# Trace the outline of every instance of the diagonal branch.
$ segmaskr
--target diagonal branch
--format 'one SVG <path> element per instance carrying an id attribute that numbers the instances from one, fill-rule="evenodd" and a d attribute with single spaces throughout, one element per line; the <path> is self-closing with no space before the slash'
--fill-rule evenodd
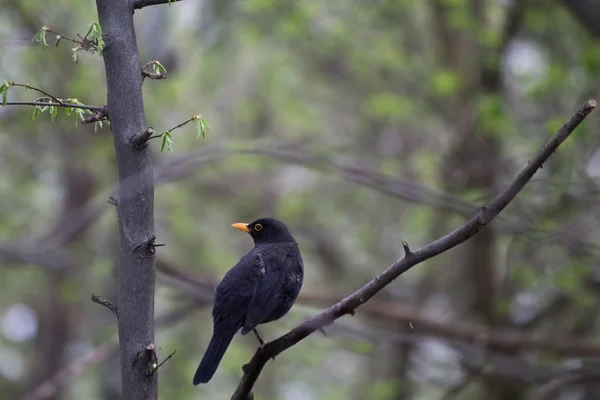
<path id="1" fill-rule="evenodd" d="M 248 364 L 243 367 L 244 374 L 231 400 L 246 400 L 267 361 L 293 346 L 317 330 L 332 323 L 337 319 L 352 312 L 367 301 L 399 276 L 416 265 L 448 250 L 466 241 L 476 234 L 488 224 L 511 202 L 548 158 L 553 154 L 561 143 L 565 141 L 574 130 L 595 108 L 597 103 L 593 100 L 588 100 L 558 131 L 538 152 L 518 175 L 513 183 L 502 193 L 467 222 L 452 232 L 397 261 L 382 273 L 354 293 L 315 316 L 277 339 L 266 344 L 257 351 Z"/>
<path id="2" fill-rule="evenodd" d="M 361 307 L 362 313 L 374 318 L 393 320 L 412 325 L 411 333 L 418 335 L 431 335 L 449 341 L 458 341 L 474 344 L 481 348 L 497 351 L 510 352 L 524 349 L 529 350 L 540 350 L 555 355 L 570 357 L 600 357 L 600 342 L 579 337 L 547 338 L 533 332 L 524 332 L 514 329 L 492 329 L 478 324 L 459 321 L 446 321 L 427 315 L 422 311 L 408 304 L 378 299 L 372 299 Z M 172 266 L 166 260 L 158 259 L 156 267 L 163 284 L 177 289 L 185 296 L 191 297 L 200 304 L 213 301 L 213 295 L 217 282 L 210 278 L 184 271 Z M 302 304 L 317 307 L 327 306 L 340 301 L 341 297 L 333 294 L 306 290 L 302 290 L 297 301 Z"/>

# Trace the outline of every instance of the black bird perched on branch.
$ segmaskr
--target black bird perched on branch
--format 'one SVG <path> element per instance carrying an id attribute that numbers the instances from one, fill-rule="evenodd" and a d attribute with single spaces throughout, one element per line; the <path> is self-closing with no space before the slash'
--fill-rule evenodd
<path id="1" fill-rule="evenodd" d="M 249 224 L 237 223 L 231 226 L 249 233 L 254 241 L 254 248 L 242 257 L 235 266 L 230 269 L 216 288 L 213 310 L 213 335 L 193 379 L 193 384 L 206 383 L 212 378 L 225 352 L 234 336 L 241 327 L 242 336 L 252 330 L 262 346 L 264 342 L 256 330 L 257 325 L 277 320 L 283 316 L 290 310 L 296 299 L 303 283 L 303 261 L 297 244 L 286 226 L 279 220 L 272 218 L 261 218 Z"/>

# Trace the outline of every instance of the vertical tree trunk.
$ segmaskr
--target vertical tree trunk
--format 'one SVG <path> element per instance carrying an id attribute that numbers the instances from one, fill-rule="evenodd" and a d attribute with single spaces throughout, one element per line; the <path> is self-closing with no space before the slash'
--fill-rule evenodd
<path id="1" fill-rule="evenodd" d="M 151 373 L 152 365 L 155 361 L 154 344 L 154 300 L 155 278 L 154 231 L 154 209 L 153 167 L 150 149 L 145 146 L 136 146 L 132 139 L 146 130 L 142 93 L 141 65 L 139 59 L 133 20 L 133 6 L 130 0 L 96 0 L 97 9 L 105 43 L 104 56 L 107 85 L 107 104 L 117 161 L 119 180 L 119 188 L 116 208 L 120 235 L 119 298 L 117 303 L 121 365 L 122 396 L 128 400 L 141 399 L 148 400 L 157 399 L 157 376 Z"/>

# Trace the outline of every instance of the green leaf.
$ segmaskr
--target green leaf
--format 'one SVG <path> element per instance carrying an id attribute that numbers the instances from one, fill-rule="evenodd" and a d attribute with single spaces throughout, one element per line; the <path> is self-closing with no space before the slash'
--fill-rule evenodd
<path id="1" fill-rule="evenodd" d="M 212 129 L 205 119 L 200 116 L 196 116 L 197 124 L 197 128 L 198 134 L 197 132 L 197 137 L 198 139 L 201 135 L 204 140 L 206 140 L 206 133 Z"/>
<path id="2" fill-rule="evenodd" d="M 70 116 L 73 110 L 71 107 L 65 107 L 65 112 L 67 116 Z"/>
<path id="3" fill-rule="evenodd" d="M 85 38 L 91 35 L 93 30 L 94 30 L 94 24 L 96 23 L 92 23 L 89 28 L 88 30 L 84 36 L 84 38 Z"/>
<path id="4" fill-rule="evenodd" d="M 102 55 L 105 44 L 102 38 L 102 29 L 98 22 L 94 22 L 90 27 L 84 37 L 87 39 L 90 35 L 95 45 L 95 47 L 101 57 Z"/>
<path id="5" fill-rule="evenodd" d="M 33 121 L 37 120 L 37 118 L 41 115 L 42 111 L 40 107 L 39 106 L 35 106 L 33 113 L 32 118 Z"/>
<path id="6" fill-rule="evenodd" d="M 58 47 L 61 40 L 62 40 L 62 36 L 58 35 L 56 35 L 56 42 L 55 46 Z"/>
<path id="7" fill-rule="evenodd" d="M 158 61 L 155 61 L 153 64 L 153 72 L 156 74 L 162 73 L 166 73 L 167 72 L 165 67 Z"/>
<path id="8" fill-rule="evenodd" d="M 78 48 L 73 48 L 72 51 L 72 58 L 74 62 L 78 63 L 79 57 L 79 55 Z"/>
<path id="9" fill-rule="evenodd" d="M 7 97 L 8 89 L 10 88 L 11 84 L 7 81 L 5 80 L 0 87 L 0 93 L 2 96 L 2 105 L 5 106 L 6 106 L 7 101 Z"/>
<path id="10" fill-rule="evenodd" d="M 161 153 L 163 151 L 165 147 L 170 151 L 172 151 L 172 145 L 173 141 L 171 135 L 172 134 L 168 131 L 167 131 L 163 133 L 162 137 L 161 150 L 160 149 Z"/>
<path id="11" fill-rule="evenodd" d="M 82 109 L 76 108 L 75 110 L 74 108 L 75 114 L 75 122 L 77 127 L 78 125 L 79 120 L 83 120 L 85 119 L 84 115 L 84 111 Z M 76 102 L 80 104 L 82 103 Z M 77 101 L 76 99 L 73 100 Z"/>
<path id="12" fill-rule="evenodd" d="M 58 107 L 56 106 L 51 106 L 49 110 L 50 116 L 51 116 L 51 120 L 54 121 L 54 120 L 57 115 L 58 111 Z"/>
<path id="13" fill-rule="evenodd" d="M 39 42 L 42 49 L 44 49 L 44 47 L 48 47 L 48 45 L 46 39 L 46 33 L 51 30 L 45 26 L 43 26 L 33 37 L 32 41 L 34 41 Z"/>

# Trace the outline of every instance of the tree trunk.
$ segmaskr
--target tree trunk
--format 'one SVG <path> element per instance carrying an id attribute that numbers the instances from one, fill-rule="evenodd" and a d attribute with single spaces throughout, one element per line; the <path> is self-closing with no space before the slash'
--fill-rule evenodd
<path id="1" fill-rule="evenodd" d="M 122 395 L 127 400 L 141 399 L 148 400 L 157 399 L 157 375 L 151 373 L 156 359 L 154 348 L 154 300 L 155 278 L 154 230 L 154 196 L 152 159 L 149 147 L 135 145 L 132 139 L 146 130 L 142 92 L 142 78 L 133 20 L 133 6 L 131 1 L 119 0 L 96 0 L 97 10 L 105 44 L 104 57 L 107 85 L 107 106 L 116 154 L 119 179 L 119 188 L 116 208 L 119 225 L 120 247 L 118 317 L 121 369 Z"/>

